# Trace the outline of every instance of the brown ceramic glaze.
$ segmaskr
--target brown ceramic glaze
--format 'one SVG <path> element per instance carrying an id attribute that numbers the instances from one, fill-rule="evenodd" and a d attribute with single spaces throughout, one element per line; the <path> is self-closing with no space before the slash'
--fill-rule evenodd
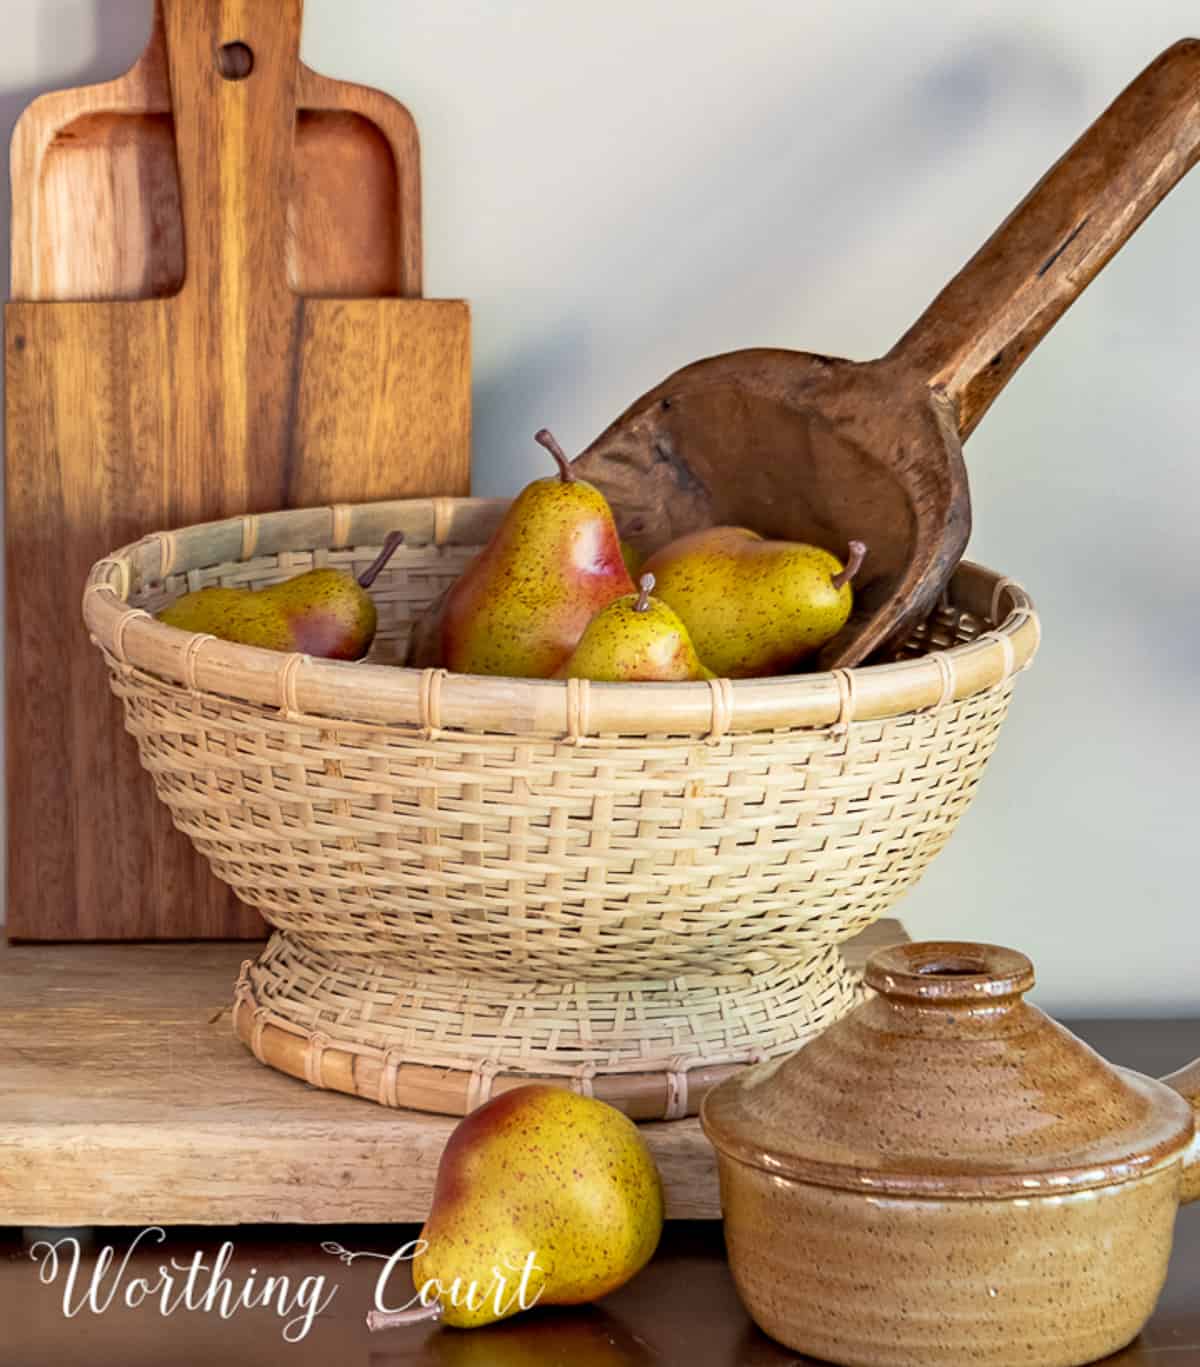
<path id="1" fill-rule="evenodd" d="M 1200 1149 L 1193 1112 L 1200 1106 L 1200 1062 L 1161 1083 L 1113 1066 L 1022 998 L 1035 982 L 1030 960 L 1010 949 L 968 943 L 928 942 L 890 948 L 873 956 L 865 976 L 876 995 L 794 1055 L 747 1070 L 711 1092 L 702 1106 L 702 1124 L 718 1152 L 726 1235 L 733 1275 L 748 1309 L 764 1330 L 793 1349 L 833 1362 L 876 1367 L 988 1364 L 992 1367 L 1071 1367 L 1114 1352 L 1135 1337 L 1149 1317 L 1164 1283 L 1179 1202 L 1200 1197 Z"/>

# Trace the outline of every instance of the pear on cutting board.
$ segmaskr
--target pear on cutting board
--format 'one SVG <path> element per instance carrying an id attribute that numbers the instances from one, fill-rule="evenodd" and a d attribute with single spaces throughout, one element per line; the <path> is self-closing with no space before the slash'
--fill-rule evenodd
<path id="1" fill-rule="evenodd" d="M 663 1227 L 663 1195 L 656 1165 L 633 1121 L 606 1103 L 548 1084 L 528 1084 L 502 1094 L 463 1119 L 448 1139 L 438 1170 L 432 1206 L 413 1265 L 413 1284 L 422 1295 L 423 1308 L 368 1316 L 371 1329 L 391 1328 L 437 1318 L 454 1328 L 478 1328 L 537 1305 L 570 1305 L 590 1302 L 617 1289 L 640 1271 L 654 1253 Z"/>
<path id="2" fill-rule="evenodd" d="M 449 591 L 440 610 L 441 663 L 450 670 L 474 674 L 551 678 L 571 654 L 592 617 L 615 598 L 634 589 L 623 558 L 617 530 L 606 500 L 595 487 L 575 477 L 562 450 L 549 432 L 542 430 L 535 439 L 549 450 L 560 467 L 557 475 L 534 481 L 513 501 L 496 533 Z"/>
<path id="3" fill-rule="evenodd" d="M 681 617 L 701 658 L 718 676 L 736 678 L 767 676 L 788 672 L 810 658 L 843 627 L 850 614 L 853 601 L 851 583 L 867 552 L 864 543 L 852 541 L 845 564 L 827 550 L 803 543 L 767 539 L 744 527 L 713 527 L 692 533 L 669 544 L 650 558 L 644 568 L 656 578 L 656 594 Z"/>
<path id="4" fill-rule="evenodd" d="M 358 660 L 368 653 L 377 631 L 377 609 L 368 591 L 404 540 L 404 534 L 396 531 L 388 537 L 376 561 L 356 579 L 344 571 L 329 567 L 317 568 L 260 589 L 213 586 L 185 594 L 157 614 L 160 621 L 184 631 L 209 634 L 225 640 L 282 652 L 298 652 L 327 659 Z"/>
<path id="5" fill-rule="evenodd" d="M 593 618 L 559 676 L 609 682 L 667 681 L 696 681 L 715 677 L 702 662 L 681 619 L 667 604 L 651 596 L 656 582 L 653 575 L 646 572 L 640 579 L 639 592 L 617 598 Z"/>

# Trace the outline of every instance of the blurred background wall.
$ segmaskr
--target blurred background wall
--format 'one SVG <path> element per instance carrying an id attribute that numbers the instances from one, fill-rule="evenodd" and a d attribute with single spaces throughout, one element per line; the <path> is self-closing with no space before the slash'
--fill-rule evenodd
<path id="1" fill-rule="evenodd" d="M 317 69 L 384 88 L 409 103 L 423 132 L 428 294 L 469 297 L 474 309 L 477 493 L 509 493 L 545 469 L 531 432 L 550 423 L 569 449 L 584 445 L 630 400 L 683 362 L 744 345 L 779 345 L 866 359 L 886 349 L 1031 185 L 1139 69 L 1174 39 L 1200 29 L 1200 13 L 1189 0 L 927 0 L 922 6 L 829 0 L 308 0 L 304 56 Z M 1168 1013 L 1200 1008 L 1197 872 L 1200 748 L 1200 448 L 1200 173 L 1177 189 L 1023 369 L 969 444 L 976 528 L 969 553 L 1026 583 L 1044 615 L 1045 643 L 971 813 L 900 912 L 914 935 L 993 939 L 1025 948 L 1039 965 L 1041 1003 L 1058 1011 Z M 111 77 L 131 64 L 148 34 L 151 0 L 0 0 L 0 139 L 4 140 L 0 240 L 8 244 L 7 141 L 20 108 L 42 90 Z"/>

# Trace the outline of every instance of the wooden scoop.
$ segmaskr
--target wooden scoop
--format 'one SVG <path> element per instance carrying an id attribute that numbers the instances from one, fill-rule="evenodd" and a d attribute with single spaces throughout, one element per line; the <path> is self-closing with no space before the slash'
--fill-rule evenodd
<path id="1" fill-rule="evenodd" d="M 852 537 L 869 545 L 852 619 L 822 654 L 823 667 L 853 666 L 900 637 L 931 610 L 959 561 L 971 530 L 970 502 L 961 446 L 1005 384 L 1061 315 L 1200 155 L 1200 40 L 1184 40 L 1154 61 L 1047 174 L 886 356 L 868 364 L 773 348 L 735 352 L 688 365 L 635 402 L 574 463 L 579 474 L 603 489 L 613 506 L 622 537 L 646 553 L 687 532 L 713 524 L 743 524 L 769 536 L 811 541 L 842 552 Z"/>

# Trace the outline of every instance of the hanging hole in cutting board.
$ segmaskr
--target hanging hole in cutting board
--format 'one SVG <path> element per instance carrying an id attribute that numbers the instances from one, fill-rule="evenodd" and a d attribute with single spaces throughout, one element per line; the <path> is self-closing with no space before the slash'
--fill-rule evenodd
<path id="1" fill-rule="evenodd" d="M 254 70 L 254 54 L 250 46 L 242 42 L 231 42 L 220 47 L 217 52 L 217 68 L 223 78 L 229 81 L 244 81 Z"/>

